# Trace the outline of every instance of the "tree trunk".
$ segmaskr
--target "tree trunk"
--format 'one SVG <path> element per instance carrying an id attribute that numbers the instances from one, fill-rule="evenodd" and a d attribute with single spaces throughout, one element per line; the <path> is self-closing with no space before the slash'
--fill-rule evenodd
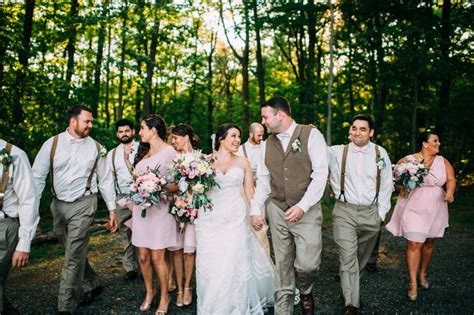
<path id="1" fill-rule="evenodd" d="M 22 105 L 22 101 L 25 84 L 25 81 L 28 70 L 28 62 L 30 51 L 30 45 L 32 33 L 33 20 L 33 16 L 35 4 L 35 0 L 25 0 L 25 11 L 22 44 L 19 50 L 19 61 L 21 65 L 16 74 L 16 80 L 13 92 L 13 120 L 14 118 L 13 128 L 18 131 L 22 130 L 20 126 L 24 119 L 24 113 Z M 15 137 L 15 144 L 19 145 L 23 147 L 24 141 L 24 137 Z"/>
<path id="2" fill-rule="evenodd" d="M 121 54 L 119 68 L 119 77 L 118 98 L 117 119 L 122 119 L 124 107 L 123 104 L 123 93 L 124 75 L 125 59 L 126 53 L 127 37 L 127 33 L 128 29 L 127 28 L 128 6 L 128 1 L 126 0 L 123 5 L 125 6 L 122 9 L 122 22 L 121 45 Z"/>
<path id="3" fill-rule="evenodd" d="M 108 0 L 105 0 L 103 4 L 102 13 L 99 31 L 98 39 L 98 43 L 95 67 L 94 72 L 94 82 L 92 107 L 93 117 L 98 117 L 98 112 L 100 93 L 100 84 L 101 70 L 103 58 L 103 50 L 105 39 L 105 32 L 106 34 L 105 26 L 107 19 L 108 4 Z"/>
<path id="4" fill-rule="evenodd" d="M 316 55 L 315 51 L 316 45 L 316 26 L 315 7 L 314 0 L 309 0 L 307 7 L 308 47 L 308 58 L 306 70 L 306 93 L 307 113 L 308 121 L 312 123 L 315 120 L 316 106 L 314 93 L 315 89 L 315 75 Z M 332 11 L 331 12 L 331 21 L 334 20 Z M 331 6 L 330 11 L 333 10 Z M 331 27 L 331 33 L 333 30 Z"/>
<path id="5" fill-rule="evenodd" d="M 152 101 L 151 96 L 152 82 L 153 74 L 156 60 L 156 53 L 158 41 L 158 37 L 160 25 L 157 12 L 160 1 L 159 0 L 155 0 L 154 15 L 154 24 L 152 30 L 150 48 L 149 53 L 146 64 L 146 76 L 145 83 L 144 98 L 143 115 L 151 114 L 151 107 Z"/>
<path id="6" fill-rule="evenodd" d="M 333 46 L 334 44 L 334 11 L 332 1 L 328 0 L 328 4 L 330 9 L 330 31 L 329 54 L 329 59 L 330 63 L 329 68 L 328 94 L 327 99 L 327 116 L 326 137 L 326 141 L 328 146 L 332 146 L 332 103 L 331 105 L 332 99 L 332 86 L 334 78 L 333 68 L 334 68 Z"/>
<path id="7" fill-rule="evenodd" d="M 414 102 L 412 110 L 411 125 L 411 144 L 412 152 L 416 152 L 416 146 L 417 126 L 417 117 L 418 97 L 418 74 L 415 74 L 414 83 L 414 88 L 413 86 L 414 92 Z"/>
<path id="8" fill-rule="evenodd" d="M 261 45 L 261 38 L 260 34 L 261 24 L 262 23 L 258 15 L 258 5 L 257 0 L 253 0 L 253 12 L 254 24 L 256 40 L 256 55 L 257 67 L 256 71 L 258 83 L 259 91 L 259 104 L 265 103 L 265 71 Z"/>
<path id="9" fill-rule="evenodd" d="M 444 0 L 443 2 L 440 34 L 441 38 L 440 51 L 441 49 L 441 62 L 440 69 L 442 69 L 441 83 L 439 89 L 438 118 L 437 116 L 438 131 L 442 134 L 445 128 L 446 114 L 449 107 L 450 92 L 452 79 L 450 56 L 449 55 L 451 35 L 451 23 L 450 19 L 451 11 L 451 0 Z"/>
<path id="10" fill-rule="evenodd" d="M 208 135 L 213 134 L 213 112 L 214 108 L 213 99 L 213 57 L 215 50 L 217 39 L 217 32 L 215 33 L 213 32 L 211 36 L 211 44 L 210 51 L 207 57 L 207 63 L 208 68 L 207 83 L 207 125 Z M 212 141 L 209 136 L 209 143 L 211 147 L 211 153 L 213 149 L 212 146 Z"/>
<path id="11" fill-rule="evenodd" d="M 66 77 L 65 80 L 68 85 L 72 84 L 71 83 L 72 76 L 74 72 L 74 58 L 76 47 L 75 45 L 77 29 L 78 9 L 79 3 L 78 5 L 78 0 L 72 0 L 68 19 L 69 19 L 68 37 L 68 41 L 66 49 L 68 58 L 67 63 Z M 69 97 L 69 95 L 66 96 Z"/>
<path id="12" fill-rule="evenodd" d="M 112 38 L 111 29 L 111 25 L 112 24 L 108 23 L 108 27 L 107 50 L 106 72 L 105 96 L 104 104 L 104 108 L 106 119 L 106 125 L 108 129 L 110 126 L 111 121 L 109 105 L 110 83 L 110 70 L 111 48 L 111 36 Z"/>

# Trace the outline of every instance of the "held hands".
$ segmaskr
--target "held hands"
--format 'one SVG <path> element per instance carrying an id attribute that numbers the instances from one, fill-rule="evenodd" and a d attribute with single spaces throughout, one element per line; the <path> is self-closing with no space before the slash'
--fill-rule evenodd
<path id="1" fill-rule="evenodd" d="M 294 205 L 285 212 L 285 220 L 289 221 L 290 222 L 298 222 L 305 213 L 299 206 L 295 205 Z"/>
<path id="2" fill-rule="evenodd" d="M 118 221 L 116 211 L 110 211 L 109 214 L 109 221 L 108 223 L 110 232 L 113 233 L 115 233 L 118 229 Z"/>
<path id="3" fill-rule="evenodd" d="M 29 254 L 30 253 L 17 250 L 14 251 L 12 258 L 12 267 L 15 268 L 19 268 L 24 266 L 28 263 L 29 255 Z"/>
<path id="4" fill-rule="evenodd" d="M 253 230 L 259 231 L 262 229 L 265 224 L 265 220 L 264 220 L 263 216 L 259 215 L 252 215 L 250 216 L 250 220 L 252 227 L 255 229 Z"/>

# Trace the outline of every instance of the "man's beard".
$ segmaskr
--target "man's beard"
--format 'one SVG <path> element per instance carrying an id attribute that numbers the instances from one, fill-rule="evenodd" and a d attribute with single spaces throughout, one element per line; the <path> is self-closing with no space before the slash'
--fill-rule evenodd
<path id="1" fill-rule="evenodd" d="M 123 144 L 127 144 L 132 142 L 133 141 L 133 137 L 124 136 L 120 138 L 119 137 L 119 141 Z"/>
<path id="2" fill-rule="evenodd" d="M 251 139 L 254 144 L 259 145 L 260 144 L 262 140 L 259 140 L 252 136 Z"/>
<path id="3" fill-rule="evenodd" d="M 85 137 L 89 136 L 90 130 L 90 128 L 87 128 L 83 130 L 82 131 L 77 129 L 74 130 L 77 135 L 81 138 L 87 138 Z"/>

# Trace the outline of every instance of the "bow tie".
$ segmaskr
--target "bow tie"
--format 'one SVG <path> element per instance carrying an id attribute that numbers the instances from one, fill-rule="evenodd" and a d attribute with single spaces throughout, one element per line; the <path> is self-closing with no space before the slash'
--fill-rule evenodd
<path id="1" fill-rule="evenodd" d="M 283 140 L 291 137 L 290 136 L 288 133 L 281 133 L 276 135 L 279 140 Z"/>
<path id="2" fill-rule="evenodd" d="M 77 139 L 73 138 L 71 140 L 70 138 L 70 143 L 73 144 L 79 143 L 83 142 L 85 138 L 81 138 Z"/>
<path id="3" fill-rule="evenodd" d="M 363 154 L 367 152 L 367 146 L 362 148 L 355 146 L 352 147 L 352 152 L 357 153 L 363 153 Z"/>

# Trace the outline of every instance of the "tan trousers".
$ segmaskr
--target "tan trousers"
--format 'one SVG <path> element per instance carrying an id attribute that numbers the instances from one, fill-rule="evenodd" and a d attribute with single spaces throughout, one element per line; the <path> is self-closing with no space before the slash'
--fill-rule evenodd
<path id="1" fill-rule="evenodd" d="M 132 245 L 131 241 L 131 237 L 132 231 L 124 224 L 127 220 L 131 218 L 132 214 L 131 210 L 128 209 L 128 207 L 122 207 L 116 203 L 116 210 L 118 218 L 119 223 L 119 227 L 118 231 L 120 236 L 123 250 L 122 253 L 122 265 L 125 272 L 136 271 L 138 270 L 137 253 L 136 248 Z M 126 195 L 118 195 L 117 200 L 121 199 Z"/>
<path id="2" fill-rule="evenodd" d="M 11 268 L 11 263 L 12 257 L 16 247 L 18 240 L 18 232 L 19 224 L 17 218 L 5 218 L 0 220 L 0 313 L 4 311 L 5 295 L 5 285 L 8 274 Z"/>
<path id="3" fill-rule="evenodd" d="M 332 216 L 334 240 L 338 246 L 340 265 L 340 272 L 341 286 L 345 301 L 346 306 L 351 305 L 358 308 L 360 304 L 360 295 L 359 291 L 360 273 L 365 267 L 371 255 L 376 242 L 378 234 L 381 228 L 381 220 L 378 214 L 378 209 L 376 205 L 364 207 L 358 206 L 336 201 Z"/>
<path id="4" fill-rule="evenodd" d="M 51 209 L 53 217 L 53 225 L 56 235 L 63 245 L 65 250 L 65 256 L 63 268 L 61 273 L 58 300 L 58 311 L 65 311 L 74 312 L 84 293 L 93 290 L 100 285 L 100 280 L 90 265 L 87 258 L 89 234 L 89 228 L 92 223 L 94 214 L 97 208 L 97 195 L 88 195 L 74 202 L 65 202 L 54 199 L 51 205 Z"/>
<path id="5" fill-rule="evenodd" d="M 289 222 L 284 219 L 284 212 L 287 209 L 281 209 L 272 202 L 267 205 L 267 213 L 275 256 L 276 264 L 275 291 L 275 314 L 282 315 L 293 314 L 295 286 L 297 280 L 302 294 L 311 294 L 316 274 L 319 269 L 321 259 L 322 240 L 321 231 L 322 216 L 321 207 L 319 203 L 310 208 L 304 216 L 297 222 Z"/>

